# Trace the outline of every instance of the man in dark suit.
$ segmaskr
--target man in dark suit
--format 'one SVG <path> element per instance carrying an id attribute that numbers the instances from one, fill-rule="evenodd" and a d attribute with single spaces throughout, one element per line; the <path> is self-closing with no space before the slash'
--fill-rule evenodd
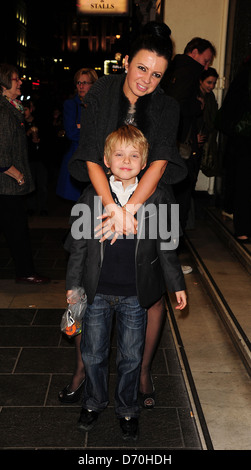
<path id="1" fill-rule="evenodd" d="M 199 94 L 199 79 L 203 70 L 207 70 L 211 64 L 216 54 L 215 48 L 208 40 L 197 37 L 191 40 L 186 46 L 183 54 L 177 54 L 173 59 L 167 79 L 165 89 L 166 94 L 172 96 L 179 102 L 180 108 L 180 119 L 177 139 L 180 153 L 182 157 L 186 160 L 188 171 L 187 177 L 180 183 L 173 186 L 175 197 L 180 206 L 180 221 L 183 232 L 186 227 L 191 200 L 192 193 L 195 187 L 200 166 L 200 161 L 197 137 L 198 132 L 197 125 L 197 118 L 201 115 L 203 106 L 201 102 L 198 98 Z"/>

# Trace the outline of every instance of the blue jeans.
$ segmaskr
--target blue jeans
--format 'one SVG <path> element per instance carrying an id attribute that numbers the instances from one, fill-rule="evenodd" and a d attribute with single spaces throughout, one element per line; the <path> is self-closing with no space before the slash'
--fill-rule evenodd
<path id="1" fill-rule="evenodd" d="M 139 408 L 137 399 L 142 358 L 145 338 L 146 322 L 146 310 L 140 306 L 137 297 L 127 297 L 97 294 L 92 304 L 88 304 L 84 317 L 81 349 L 86 372 L 86 377 L 83 402 L 83 407 L 98 412 L 103 411 L 107 406 L 109 401 L 108 394 L 108 374 L 110 343 L 110 336 L 112 325 L 113 315 L 116 311 L 117 329 L 117 384 L 115 394 L 115 410 L 118 417 L 138 417 L 139 413 Z"/>

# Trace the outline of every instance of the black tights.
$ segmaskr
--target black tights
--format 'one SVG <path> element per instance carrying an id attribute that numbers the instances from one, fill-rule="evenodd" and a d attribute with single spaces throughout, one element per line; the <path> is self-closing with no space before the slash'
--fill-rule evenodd
<path id="1" fill-rule="evenodd" d="M 147 327 L 146 332 L 145 345 L 141 369 L 140 384 L 140 392 L 146 394 L 152 392 L 152 388 L 151 369 L 152 362 L 156 349 L 159 340 L 164 317 L 164 298 L 159 299 L 152 307 L 148 309 L 147 320 Z"/>
<path id="2" fill-rule="evenodd" d="M 75 339 L 75 369 L 69 389 L 74 392 L 79 386 L 82 382 L 85 376 L 85 372 L 84 365 L 82 359 L 81 350 L 80 346 L 81 342 L 82 334 L 78 334 L 80 335 L 75 336 L 74 341 Z"/>

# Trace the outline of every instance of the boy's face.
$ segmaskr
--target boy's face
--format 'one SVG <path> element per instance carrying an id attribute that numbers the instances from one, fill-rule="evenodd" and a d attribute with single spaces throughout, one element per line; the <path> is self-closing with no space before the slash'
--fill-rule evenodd
<path id="1" fill-rule="evenodd" d="M 104 155 L 104 162 L 107 167 L 110 168 L 112 174 L 113 174 L 116 181 L 121 181 L 124 188 L 128 187 L 130 185 L 135 183 L 135 178 L 146 165 L 142 165 L 142 157 L 138 147 L 136 147 L 130 143 L 123 142 L 121 141 L 117 141 L 112 149 L 108 164 L 106 157 Z"/>

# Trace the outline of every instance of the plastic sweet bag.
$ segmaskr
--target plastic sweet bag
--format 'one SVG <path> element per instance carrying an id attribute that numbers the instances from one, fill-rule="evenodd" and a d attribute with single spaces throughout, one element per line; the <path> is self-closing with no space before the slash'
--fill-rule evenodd
<path id="1" fill-rule="evenodd" d="M 67 336 L 72 337 L 77 335 L 81 333 L 82 329 L 82 321 L 87 305 L 87 297 L 84 291 L 84 289 L 80 288 L 74 288 L 71 297 L 71 301 L 74 301 L 76 303 L 69 304 L 62 317 L 60 327 L 62 332 L 64 332 Z"/>

